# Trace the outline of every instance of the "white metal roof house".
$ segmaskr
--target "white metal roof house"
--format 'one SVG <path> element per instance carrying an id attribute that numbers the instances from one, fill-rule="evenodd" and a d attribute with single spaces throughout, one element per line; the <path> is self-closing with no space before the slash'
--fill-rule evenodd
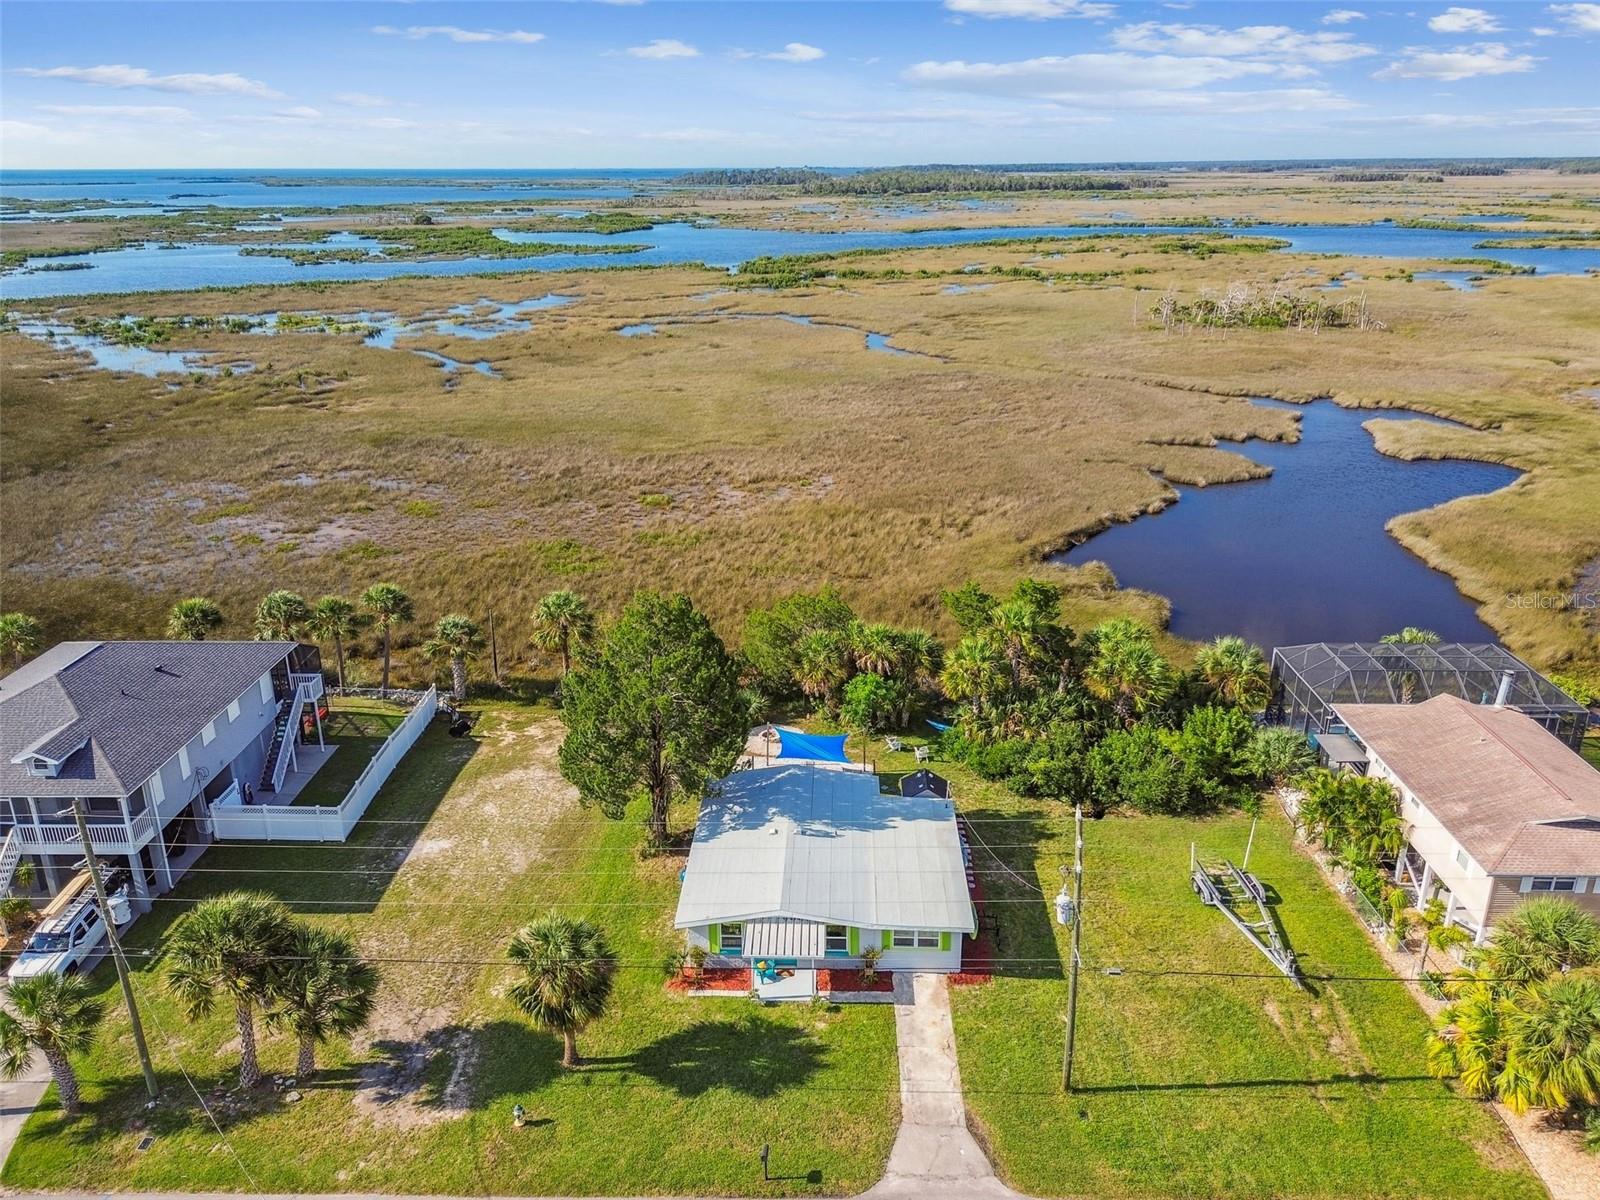
<path id="1" fill-rule="evenodd" d="M 238 801 L 244 789 L 269 794 L 282 787 L 295 758 L 302 711 L 324 693 L 317 647 L 282 641 L 76 642 L 60 643 L 0 680 L 0 890 L 9 885 L 16 865 L 25 855 L 36 862 L 47 895 L 68 882 L 84 850 L 73 816 L 73 801 L 82 799 L 93 845 L 109 865 L 129 868 L 136 904 L 169 890 L 209 843 L 212 807 Z"/>
<path id="2" fill-rule="evenodd" d="M 1418 704 L 1339 704 L 1335 712 L 1364 752 L 1363 773 L 1390 781 L 1399 792 L 1407 842 L 1396 868 L 1396 882 L 1416 892 L 1421 903 L 1437 896 L 1445 900 L 1448 920 L 1469 930 L 1480 942 L 1495 922 L 1527 895 L 1556 893 L 1600 914 L 1600 773 L 1529 716 L 1508 707 L 1472 703 L 1452 695 L 1438 695 Z"/>
<path id="3" fill-rule="evenodd" d="M 806 996 L 816 968 L 860 966 L 862 949 L 878 948 L 881 968 L 947 972 L 959 971 L 963 937 L 975 934 L 974 910 L 968 889 L 963 846 L 949 799 L 882 794 L 876 774 L 801 763 L 737 772 L 722 780 L 702 804 L 674 923 L 718 965 L 768 964 L 793 969 Z"/>

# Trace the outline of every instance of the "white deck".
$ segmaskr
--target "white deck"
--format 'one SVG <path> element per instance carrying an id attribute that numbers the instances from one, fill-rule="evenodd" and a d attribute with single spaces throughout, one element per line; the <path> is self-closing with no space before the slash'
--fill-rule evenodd
<path id="1" fill-rule="evenodd" d="M 758 974 L 752 973 L 756 991 L 762 1000 L 781 1001 L 810 1001 L 816 994 L 816 971 L 811 969 L 794 969 L 792 973 L 781 976 L 775 983 L 764 983 Z"/>
<path id="2" fill-rule="evenodd" d="M 339 747 L 337 743 L 330 743 L 323 747 L 313 745 L 299 745 L 295 747 L 296 767 L 286 772 L 282 786 L 274 793 L 254 792 L 257 804 L 290 805 Z"/>

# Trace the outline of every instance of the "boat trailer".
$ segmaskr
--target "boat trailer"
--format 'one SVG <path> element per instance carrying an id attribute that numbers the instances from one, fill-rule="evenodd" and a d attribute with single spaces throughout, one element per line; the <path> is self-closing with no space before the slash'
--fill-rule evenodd
<path id="1" fill-rule="evenodd" d="M 1204 904 L 1218 908 L 1271 963 L 1297 986 L 1305 987 L 1294 953 L 1285 942 L 1275 918 L 1267 906 L 1264 888 L 1256 877 L 1225 859 L 1208 862 L 1199 857 L 1195 845 L 1191 843 L 1190 876 L 1193 889 Z"/>

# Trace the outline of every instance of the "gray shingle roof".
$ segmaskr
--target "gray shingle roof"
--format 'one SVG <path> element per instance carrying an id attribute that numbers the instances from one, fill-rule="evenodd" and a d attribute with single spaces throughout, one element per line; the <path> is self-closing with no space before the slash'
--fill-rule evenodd
<path id="1" fill-rule="evenodd" d="M 123 796 L 135 790 L 257 680 L 296 648 L 294 642 L 158 642 L 62 643 L 0 681 L 0 794 L 23 796 Z M 10 760 L 27 750 L 65 761 L 57 777 L 42 778 Z"/>
<path id="2" fill-rule="evenodd" d="M 876 775 L 805 764 L 740 771 L 726 778 L 702 804 L 674 923 L 680 928 L 716 922 L 782 918 L 874 928 L 906 928 L 974 932 L 974 920 L 953 806 L 946 800 L 880 794 Z"/>

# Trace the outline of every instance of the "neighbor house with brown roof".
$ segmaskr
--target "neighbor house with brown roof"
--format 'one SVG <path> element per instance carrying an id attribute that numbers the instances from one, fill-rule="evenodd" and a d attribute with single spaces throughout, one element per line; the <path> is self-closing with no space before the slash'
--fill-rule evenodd
<path id="1" fill-rule="evenodd" d="M 1508 707 L 1472 703 L 1452 695 L 1438 695 L 1418 704 L 1337 704 L 1337 717 L 1366 754 L 1365 774 L 1391 782 L 1400 794 L 1407 841 L 1396 868 L 1396 882 L 1416 893 L 1419 906 L 1436 896 L 1445 901 L 1448 921 L 1468 929 L 1480 943 L 1495 922 L 1529 894 L 1562 894 L 1600 915 L 1600 772 L 1531 718 Z"/>

